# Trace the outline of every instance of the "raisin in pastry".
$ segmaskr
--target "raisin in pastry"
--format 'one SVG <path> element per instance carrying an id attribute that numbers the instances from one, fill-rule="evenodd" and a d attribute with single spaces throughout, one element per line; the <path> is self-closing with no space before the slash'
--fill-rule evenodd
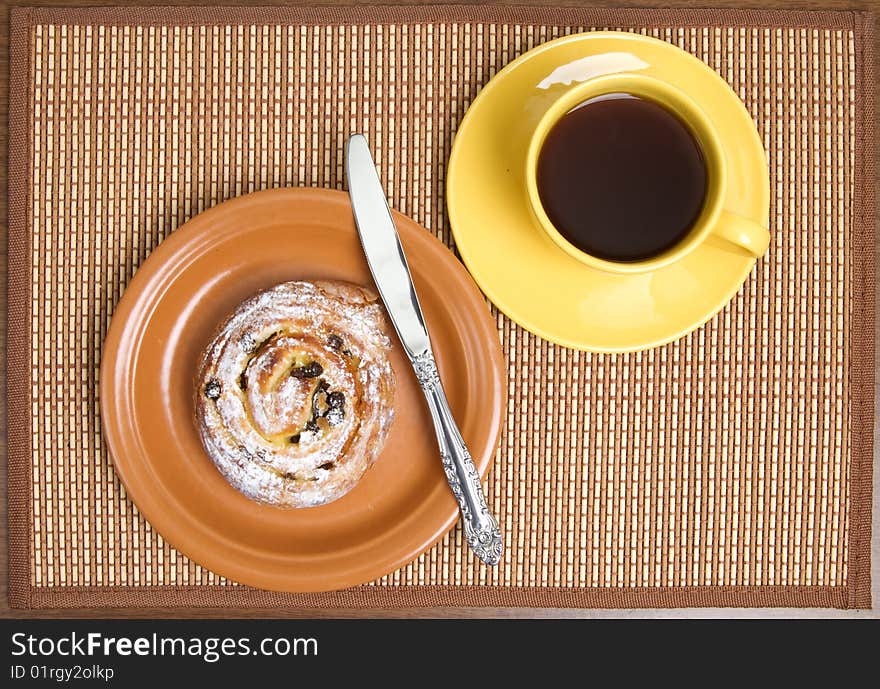
<path id="1" fill-rule="evenodd" d="M 251 499 L 284 508 L 317 506 L 336 500 L 353 488 L 380 454 L 393 418 L 394 377 L 387 353 L 391 345 L 383 310 L 376 294 L 366 288 L 342 282 L 286 282 L 244 301 L 220 326 L 202 356 L 196 380 L 195 403 L 196 421 L 206 452 L 229 483 Z"/>

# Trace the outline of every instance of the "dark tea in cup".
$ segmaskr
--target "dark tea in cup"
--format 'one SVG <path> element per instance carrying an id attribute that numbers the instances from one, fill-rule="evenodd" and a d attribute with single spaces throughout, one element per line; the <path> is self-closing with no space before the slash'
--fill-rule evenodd
<path id="1" fill-rule="evenodd" d="M 676 115 L 654 101 L 626 93 L 609 93 L 587 100 L 561 116 L 547 133 L 537 159 L 536 179 L 541 205 L 555 228 L 563 238 L 584 253 L 612 262 L 637 262 L 663 254 L 680 242 L 690 233 L 701 213 L 709 184 L 706 161 L 698 143 L 689 129 Z"/>

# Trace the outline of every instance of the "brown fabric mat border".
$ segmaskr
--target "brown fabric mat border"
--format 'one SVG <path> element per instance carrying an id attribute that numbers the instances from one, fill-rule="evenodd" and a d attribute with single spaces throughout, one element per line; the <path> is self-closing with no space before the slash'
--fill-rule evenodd
<path id="1" fill-rule="evenodd" d="M 10 28 L 8 171 L 7 322 L 7 493 L 7 517 L 9 537 L 9 559 L 8 586 L 10 605 L 14 607 L 30 607 L 32 595 L 30 583 L 30 517 L 32 513 L 30 480 L 31 442 L 30 377 L 29 346 L 31 329 L 30 298 L 31 253 L 27 210 L 29 206 L 30 143 L 28 139 L 31 90 L 30 86 L 31 60 L 29 47 L 30 27 L 23 14 L 13 11 Z"/>
<path id="2" fill-rule="evenodd" d="M 10 606 L 20 608 L 176 606 L 301 607 L 331 608 L 465 606 L 527 607 L 807 607 L 870 608 L 870 565 L 873 474 L 875 243 L 875 110 L 874 19 L 869 13 L 750 10 L 662 10 L 438 6 L 410 7 L 359 6 L 348 8 L 181 8 L 13 8 L 11 12 L 9 114 L 9 157 L 7 346 L 9 582 Z M 740 25 L 754 27 L 815 27 L 853 30 L 860 51 L 856 164 L 853 274 L 855 289 L 851 346 L 852 424 L 851 502 L 849 524 L 851 563 L 847 587 L 694 587 L 607 589 L 444 586 L 364 587 L 320 594 L 286 594 L 239 587 L 95 587 L 35 588 L 30 585 L 30 488 L 28 478 L 31 457 L 30 372 L 27 358 L 30 328 L 30 241 L 27 217 L 30 171 L 29 118 L 31 57 L 29 40 L 32 26 L 51 23 L 167 25 L 258 23 L 389 23 L 404 21 L 566 22 L 579 25 L 654 26 Z"/>
<path id="3" fill-rule="evenodd" d="M 71 587 L 38 590 L 30 597 L 33 608 L 95 607 L 167 606 L 314 609 L 374 608 L 421 608 L 438 606 L 475 607 L 589 608 L 778 607 L 820 608 L 824 607 L 843 608 L 847 607 L 847 591 L 841 587 L 798 586 L 794 587 L 722 587 L 562 588 L 475 586 L 418 586 L 379 587 L 367 586 L 318 594 L 288 594 L 231 586 L 152 587 L 146 590 L 118 587 Z"/>
<path id="4" fill-rule="evenodd" d="M 849 526 L 850 582 L 847 608 L 871 608 L 871 565 L 875 384 L 875 317 L 876 279 L 875 268 L 877 220 L 876 209 L 876 91 L 875 18 L 867 13 L 855 16 L 856 45 L 860 47 L 856 101 L 856 132 L 854 195 L 853 267 L 855 294 L 852 317 L 851 355 L 852 427 L 851 486 Z"/>
<path id="5" fill-rule="evenodd" d="M 708 25 L 799 28 L 819 26 L 830 29 L 853 29 L 853 12 L 843 11 L 763 10 L 735 9 L 667 9 L 552 7 L 473 5 L 410 5 L 371 5 L 304 7 L 166 7 L 12 8 L 13 19 L 20 15 L 32 25 L 40 24 L 173 25 L 211 25 L 267 23 L 326 24 L 383 24 L 399 22 L 480 21 L 503 23 L 529 23 L 551 21 L 580 25 L 609 23 L 619 26 L 703 26 Z"/>

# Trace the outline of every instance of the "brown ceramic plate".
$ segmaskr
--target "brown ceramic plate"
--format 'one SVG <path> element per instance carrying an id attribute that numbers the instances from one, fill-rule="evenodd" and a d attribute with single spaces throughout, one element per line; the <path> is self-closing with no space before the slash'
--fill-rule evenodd
<path id="1" fill-rule="evenodd" d="M 272 590 L 300 592 L 336 589 L 371 581 L 413 560 L 445 534 L 458 518 L 457 506 L 446 483 L 430 418 L 414 375 L 396 339 L 391 358 L 396 375 L 395 420 L 382 456 L 352 491 L 335 502 L 315 508 L 284 510 L 252 502 L 227 484 L 203 450 L 193 419 L 193 379 L 199 355 L 219 322 L 245 298 L 276 283 L 299 279 L 338 279 L 371 286 L 372 282 L 357 236 L 347 194 L 338 191 L 314 189 L 277 189 L 239 197 L 200 214 L 167 238 L 142 265 L 119 302 L 105 342 L 101 369 L 100 396 L 104 434 L 118 473 L 137 508 L 169 543 L 210 570 L 241 583 Z M 482 476 L 488 472 L 498 441 L 506 397 L 505 370 L 496 328 L 484 300 L 465 269 L 441 243 L 411 219 L 394 214 L 429 327 L 440 371 L 454 413 Z"/>

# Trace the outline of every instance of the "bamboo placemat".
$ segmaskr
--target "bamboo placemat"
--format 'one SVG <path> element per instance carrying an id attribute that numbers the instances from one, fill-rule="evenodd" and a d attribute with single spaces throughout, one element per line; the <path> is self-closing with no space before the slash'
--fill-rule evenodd
<path id="1" fill-rule="evenodd" d="M 25 9 L 13 11 L 10 109 L 9 500 L 12 604 L 23 607 L 131 605 L 345 606 L 448 605 L 624 607 L 663 606 L 869 606 L 874 324 L 873 28 L 866 14 L 744 11 L 675 11 L 445 7 L 320 9 L 162 9 Z M 644 353 L 612 356 L 580 353 L 550 345 L 497 316 L 509 366 L 509 414 L 488 489 L 510 549 L 497 570 L 479 566 L 463 546 L 459 528 L 417 561 L 371 585 L 322 595 L 285 595 L 257 591 L 230 583 L 191 562 L 164 543 L 126 498 L 101 439 L 96 381 L 103 337 L 116 303 L 135 270 L 152 248 L 189 217 L 225 199 L 262 188 L 291 185 L 342 187 L 342 144 L 349 132 L 364 131 L 374 145 L 391 203 L 451 245 L 444 205 L 445 164 L 457 123 L 481 86 L 515 56 L 557 35 L 596 28 L 632 29 L 670 41 L 702 58 L 732 84 L 756 120 L 769 156 L 772 179 L 771 248 L 732 303 L 707 325 L 677 343 Z"/>

